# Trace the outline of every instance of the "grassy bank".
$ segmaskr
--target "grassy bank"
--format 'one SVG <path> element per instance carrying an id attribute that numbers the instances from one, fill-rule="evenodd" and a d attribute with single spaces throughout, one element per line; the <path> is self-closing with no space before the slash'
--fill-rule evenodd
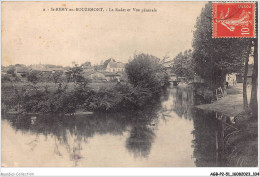
<path id="1" fill-rule="evenodd" d="M 91 83 L 84 86 L 80 84 L 66 83 L 61 84 L 43 83 L 33 85 L 31 84 L 19 83 L 14 85 L 2 85 L 2 110 L 7 112 L 20 113 L 70 113 L 89 111 L 92 112 L 116 112 L 136 110 L 141 109 L 146 105 L 153 102 L 159 98 L 157 94 L 152 92 L 149 88 L 144 88 L 140 86 L 134 86 L 128 83 Z"/>

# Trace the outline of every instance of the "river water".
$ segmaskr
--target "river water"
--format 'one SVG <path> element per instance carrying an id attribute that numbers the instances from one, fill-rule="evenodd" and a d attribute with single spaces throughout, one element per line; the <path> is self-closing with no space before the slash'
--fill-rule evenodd
<path id="1" fill-rule="evenodd" d="M 53 115 L 2 115 L 2 145 L 1 149 L 2 153 L 2 166 L 9 167 L 120 167 L 192 167 L 196 166 L 200 167 L 225 166 L 223 155 L 224 151 L 223 141 L 225 134 L 225 124 L 232 124 L 232 118 L 226 117 L 218 113 L 204 111 L 194 108 L 194 99 L 193 92 L 189 90 L 171 87 L 161 98 L 161 102 L 156 104 L 150 105 L 143 111 L 137 111 L 133 113 L 100 114 L 69 116 Z"/>

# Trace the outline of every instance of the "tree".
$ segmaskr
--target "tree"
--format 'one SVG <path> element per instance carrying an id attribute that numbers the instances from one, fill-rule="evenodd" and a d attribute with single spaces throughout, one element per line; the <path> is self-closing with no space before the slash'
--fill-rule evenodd
<path id="1" fill-rule="evenodd" d="M 254 40 L 254 63 L 252 77 L 252 88 L 251 92 L 250 107 L 252 111 L 253 119 L 256 119 L 257 121 L 258 114 L 258 110 L 257 93 L 257 86 L 258 70 L 258 41 L 256 40 Z"/>
<path id="2" fill-rule="evenodd" d="M 80 66 L 89 67 L 91 66 L 91 62 L 88 61 L 84 63 Z"/>
<path id="3" fill-rule="evenodd" d="M 243 102 L 244 110 L 247 110 L 248 108 L 247 92 L 247 82 L 248 66 L 249 58 L 247 57 L 246 56 L 245 61 L 244 73 L 243 88 Z"/>
<path id="4" fill-rule="evenodd" d="M 9 74 L 13 76 L 14 78 L 15 76 L 15 68 L 14 67 L 10 67 L 7 71 L 7 74 Z"/>
<path id="5" fill-rule="evenodd" d="M 249 56 L 251 44 L 251 40 L 244 38 L 212 38 L 212 2 L 209 2 L 202 10 L 201 14 L 197 19 L 196 26 L 196 30 L 194 31 L 194 35 L 193 46 L 194 50 L 193 55 L 195 63 L 195 72 L 203 78 L 206 82 L 213 90 L 219 87 L 225 88 L 225 78 L 226 74 L 232 74 L 230 73 L 240 72 L 244 65 L 243 60 Z"/>
<path id="6" fill-rule="evenodd" d="M 27 77 L 27 79 L 28 81 L 33 83 L 36 84 L 39 80 L 38 72 L 36 71 L 32 71 L 32 73 L 31 71 Z"/>
<path id="7" fill-rule="evenodd" d="M 133 60 L 128 63 L 125 67 L 125 71 L 127 74 L 129 82 L 135 87 L 139 86 L 143 88 L 147 88 L 154 94 L 156 94 L 160 92 L 162 87 L 166 86 L 168 82 L 168 76 L 164 70 L 164 68 L 160 63 L 160 59 L 154 56 L 141 53 L 143 54 L 135 55 L 134 56 Z"/>
<path id="8" fill-rule="evenodd" d="M 257 88 L 258 70 L 258 37 L 254 38 L 256 39 L 253 39 L 253 43 L 254 53 L 253 51 L 254 62 L 252 78 L 252 88 L 251 92 L 250 107 L 252 111 L 252 118 L 256 120 L 258 119 L 258 110 L 257 93 Z M 258 15 L 256 15 L 255 23 L 257 23 L 254 25 L 258 26 Z M 255 6 L 256 8 L 256 14 L 258 14 L 258 2 L 257 1 Z M 256 36 L 259 36 L 258 35 L 258 28 L 256 28 Z"/>
<path id="9" fill-rule="evenodd" d="M 173 71 L 177 76 L 184 77 L 188 79 L 193 79 L 194 75 L 194 65 L 192 55 L 192 50 L 186 50 L 184 53 L 180 53 L 174 58 L 173 63 Z"/>
<path id="10" fill-rule="evenodd" d="M 76 83 L 77 82 L 79 81 L 79 83 L 81 79 L 82 81 L 82 76 L 83 70 L 82 68 L 75 65 L 75 67 L 69 68 L 69 69 L 66 73 L 67 78 L 68 82 L 72 80 L 72 81 Z"/>

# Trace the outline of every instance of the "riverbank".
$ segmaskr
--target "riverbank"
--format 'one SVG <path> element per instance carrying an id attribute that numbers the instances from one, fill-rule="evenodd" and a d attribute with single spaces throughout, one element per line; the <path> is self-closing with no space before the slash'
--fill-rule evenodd
<path id="1" fill-rule="evenodd" d="M 2 87 L 1 85 L 2 91 L 3 92 L 9 92 L 13 90 L 13 88 L 18 88 L 16 89 L 20 90 L 24 88 L 36 88 L 39 90 L 43 90 L 47 87 L 49 91 L 55 91 L 58 89 L 59 85 L 58 83 L 48 82 L 41 82 L 34 84 L 33 84 L 29 82 L 15 82 L 17 83 L 9 82 L 2 82 Z M 97 90 L 103 87 L 104 88 L 111 88 L 117 84 L 117 82 L 90 82 L 92 83 L 88 83 L 88 87 L 93 89 L 96 90 Z M 65 82 L 61 84 L 68 86 L 67 87 L 67 91 L 72 91 L 75 87 L 75 83 L 73 82 Z"/>
<path id="2" fill-rule="evenodd" d="M 225 138 L 225 155 L 228 166 L 244 167 L 248 167 L 257 166 L 257 161 L 258 153 L 257 155 L 258 143 L 258 124 L 257 120 L 252 119 L 252 112 L 244 111 L 243 106 L 243 88 L 242 84 L 238 84 L 238 85 L 230 87 L 227 91 L 227 95 L 219 100 L 214 102 L 210 104 L 205 104 L 196 106 L 197 108 L 205 110 L 209 110 L 224 114 L 229 117 L 234 117 L 235 123 L 234 125 L 235 129 L 225 136 L 229 138 Z M 250 99 L 250 92 L 252 88 L 248 87 L 248 91 L 247 95 L 249 101 Z"/>
<path id="3" fill-rule="evenodd" d="M 204 104 L 196 106 L 197 108 L 205 110 L 209 110 L 224 114 L 225 115 L 230 117 L 234 117 L 238 115 L 239 113 L 243 112 L 243 88 L 242 84 L 238 84 L 235 86 L 231 86 L 231 87 L 227 89 L 227 96 L 224 97 L 210 104 Z M 248 95 L 249 97 L 249 92 Z M 249 88 L 248 90 L 250 90 Z"/>

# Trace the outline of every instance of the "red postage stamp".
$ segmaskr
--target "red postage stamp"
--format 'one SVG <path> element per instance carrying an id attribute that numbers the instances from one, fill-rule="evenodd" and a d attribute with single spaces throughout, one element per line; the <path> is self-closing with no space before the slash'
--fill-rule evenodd
<path id="1" fill-rule="evenodd" d="M 254 38 L 255 36 L 255 3 L 251 2 L 213 2 L 212 5 L 212 15 L 213 21 L 212 25 L 213 35 L 212 33 L 213 38 L 231 38 L 235 37 L 240 38 Z"/>

